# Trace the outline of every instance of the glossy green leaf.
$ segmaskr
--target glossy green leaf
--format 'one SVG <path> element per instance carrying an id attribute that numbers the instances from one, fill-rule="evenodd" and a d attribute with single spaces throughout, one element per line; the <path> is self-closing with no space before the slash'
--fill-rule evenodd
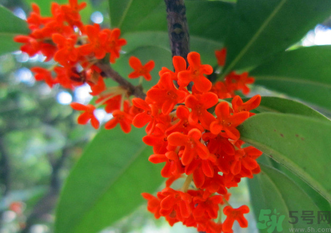
<path id="1" fill-rule="evenodd" d="M 249 188 L 254 212 L 257 220 L 257 224 L 264 225 L 263 223 L 267 223 L 263 219 L 263 210 L 269 210 L 271 215 L 264 214 L 270 218 L 272 216 L 276 217 L 275 225 L 271 224 L 264 227 L 259 227 L 261 233 L 270 232 L 291 232 L 291 228 L 328 228 L 331 226 L 323 222 L 319 224 L 317 218 L 319 209 L 312 200 L 296 183 L 283 173 L 269 166 L 261 165 L 261 173 L 254 176 L 254 178 L 249 180 Z M 302 214 L 302 211 L 313 211 L 314 221 L 313 219 L 313 224 L 309 224 L 301 218 Z M 296 219 L 290 218 L 289 211 L 298 211 L 292 215 L 299 217 L 297 224 L 290 224 Z M 277 222 L 280 224 L 281 228 L 277 228 Z M 282 215 L 285 217 L 283 221 L 281 219 Z"/>
<path id="2" fill-rule="evenodd" d="M 317 206 L 323 211 L 331 211 L 331 208 L 330 203 L 310 186 L 297 176 L 283 166 L 280 166 L 278 170 L 279 170 L 283 172 L 297 184 L 306 194 L 310 196 L 310 197 Z"/>
<path id="3" fill-rule="evenodd" d="M 257 159 L 257 160 L 259 164 L 270 166 L 284 173 L 298 185 L 312 200 L 318 207 L 320 209 L 324 211 L 330 211 L 331 209 L 330 203 L 314 189 L 305 182 L 299 177 L 282 165 L 278 163 L 274 160 L 264 154 Z"/>
<path id="4" fill-rule="evenodd" d="M 286 94 L 290 96 L 299 98 L 307 102 L 309 102 L 331 110 L 331 102 L 326 100 L 331 99 L 331 68 L 327 61 L 331 59 L 331 46 L 313 46 L 281 53 L 256 68 L 249 73 L 256 78 L 255 84 L 264 86 L 269 89 L 278 91 Z"/>
<path id="5" fill-rule="evenodd" d="M 331 200 L 331 183 L 325 177 L 329 171 L 329 164 L 331 164 L 331 145 L 329 141 L 331 133 L 331 123 L 327 121 L 322 121 L 312 118 L 297 115 L 270 113 L 261 113 L 246 120 L 239 128 L 241 135 L 241 139 L 261 150 L 267 155 L 286 167 L 301 178 L 330 202 Z"/>
<path id="6" fill-rule="evenodd" d="M 329 119 L 320 113 L 316 111 L 308 106 L 302 103 L 292 100 L 284 98 L 276 97 L 263 96 L 260 105 L 256 110 L 260 112 L 275 112 L 282 113 L 295 114 L 310 117 L 315 118 L 319 120 L 324 120 L 329 121 Z"/>
<path id="7" fill-rule="evenodd" d="M 148 162 L 148 156 L 152 154 L 152 148 L 148 147 L 142 142 L 142 138 L 145 134 L 143 129 L 134 129 L 128 134 L 124 134 L 118 126 L 112 130 L 101 130 L 88 146 L 67 179 L 57 208 L 56 214 L 55 233 L 86 233 L 97 232 L 110 225 L 131 212 L 143 202 L 141 195 L 142 192 L 154 192 L 161 184 L 164 181 L 160 174 L 160 166 Z"/>
<path id="8" fill-rule="evenodd" d="M 111 22 L 111 26 L 120 28 L 124 32 L 132 30 L 137 25 L 147 17 L 155 10 L 157 10 L 161 3 L 163 3 L 163 0 L 143 0 L 145 1 L 137 0 L 109 0 L 109 5 Z"/>
<path id="9" fill-rule="evenodd" d="M 228 51 L 225 74 L 233 70 L 246 69 L 257 65 L 267 58 L 276 53 L 283 51 L 299 40 L 311 29 L 317 24 L 329 17 L 331 13 L 331 1 L 325 0 L 267 0 L 238 0 L 236 7 L 237 14 L 232 24 L 226 44 Z"/>
<path id="10" fill-rule="evenodd" d="M 19 49 L 20 45 L 20 44 L 13 41 L 13 38 L 18 35 L 28 34 L 29 30 L 25 21 L 17 17 L 11 12 L 7 9 L 3 7 L 0 4 L 0 42 L 1 40 L 0 47 L 0 55 L 10 52 L 12 52 Z"/>

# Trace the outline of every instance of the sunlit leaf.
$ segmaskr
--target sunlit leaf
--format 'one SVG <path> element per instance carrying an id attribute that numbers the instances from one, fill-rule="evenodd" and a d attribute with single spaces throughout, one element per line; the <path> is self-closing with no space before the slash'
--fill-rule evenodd
<path id="1" fill-rule="evenodd" d="M 226 63 L 225 74 L 232 70 L 247 69 L 260 63 L 271 55 L 283 51 L 299 40 L 311 29 L 317 24 L 329 17 L 331 13 L 331 2 L 327 0 L 267 0 L 238 0 L 236 6 L 236 15 L 234 20 L 231 25 L 231 29 L 226 44 L 228 50 L 228 54 Z"/>
<path id="2" fill-rule="evenodd" d="M 249 73 L 256 78 L 255 84 L 264 86 L 269 89 L 281 92 L 293 97 L 299 98 L 305 101 L 325 108 L 331 111 L 331 101 L 326 101 L 331 99 L 331 68 L 327 61 L 331 59 L 331 46 L 314 46 L 281 53 L 256 68 Z"/>
<path id="3" fill-rule="evenodd" d="M 308 106 L 302 103 L 292 100 L 284 98 L 276 97 L 263 96 L 261 100 L 261 102 L 258 108 L 256 109 L 260 112 L 270 112 L 285 113 L 294 114 L 315 118 L 320 120 L 324 120 L 329 121 L 329 119 L 320 113 L 316 111 Z"/>

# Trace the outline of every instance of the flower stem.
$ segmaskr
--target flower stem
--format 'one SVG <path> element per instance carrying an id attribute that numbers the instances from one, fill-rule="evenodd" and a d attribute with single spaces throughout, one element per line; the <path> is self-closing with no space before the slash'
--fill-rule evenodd
<path id="1" fill-rule="evenodd" d="M 187 192 L 190 184 L 191 184 L 191 183 L 193 179 L 193 174 L 189 174 L 191 175 L 187 176 L 185 181 L 181 189 L 182 192 Z"/>

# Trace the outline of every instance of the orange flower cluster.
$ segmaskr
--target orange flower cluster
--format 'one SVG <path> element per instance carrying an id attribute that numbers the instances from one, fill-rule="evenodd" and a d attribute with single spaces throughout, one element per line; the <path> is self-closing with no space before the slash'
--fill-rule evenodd
<path id="1" fill-rule="evenodd" d="M 174 71 L 163 67 L 159 73 L 160 78 L 157 84 L 146 92 L 146 99 L 136 98 L 131 99 L 129 91 L 122 86 L 107 88 L 101 75 L 103 71 L 95 64 L 109 55 L 109 62 L 114 63 L 119 56 L 119 51 L 127 42 L 120 38 L 120 29 L 101 29 L 99 25 L 85 25 L 80 21 L 79 11 L 85 7 L 85 3 L 78 4 L 77 0 L 69 0 L 69 5 L 52 4 L 52 17 L 41 17 L 38 5 L 33 5 L 33 11 L 27 20 L 32 33 L 27 36 L 16 36 L 15 41 L 25 44 L 20 49 L 32 56 L 40 52 L 46 56 L 46 60 L 54 59 L 58 64 L 49 69 L 38 67 L 32 69 L 38 81 L 44 80 L 51 88 L 56 84 L 72 89 L 84 83 L 89 84 L 92 90 L 90 94 L 97 97 L 94 105 L 87 104 L 71 103 L 72 108 L 82 112 L 78 119 L 78 123 L 85 124 L 90 121 L 94 128 L 98 128 L 100 124 L 95 115 L 95 109 L 102 105 L 107 113 L 112 113 L 113 118 L 104 124 L 106 129 L 111 129 L 119 124 L 124 133 L 129 133 L 132 125 L 139 128 L 146 126 L 146 135 L 143 139 L 144 143 L 153 147 L 154 153 L 148 160 L 153 163 L 165 163 L 160 175 L 167 178 L 166 187 L 155 196 L 147 193 L 142 194 L 148 201 L 148 209 L 158 218 L 162 216 L 172 225 L 179 221 L 185 225 L 209 233 L 232 232 L 233 221 L 238 221 L 241 227 L 247 227 L 247 221 L 243 215 L 250 211 L 245 205 L 235 209 L 228 204 L 230 194 L 227 189 L 237 186 L 243 177 L 251 178 L 261 171 L 256 159 L 263 153 L 251 146 L 245 147 L 237 127 L 255 113 L 249 112 L 260 105 L 261 96 L 257 95 L 245 102 L 234 93 L 240 89 L 245 95 L 250 91 L 247 85 L 255 82 L 247 73 L 239 74 L 232 72 L 222 81 L 213 85 L 206 76 L 214 73 L 211 65 L 201 64 L 200 54 L 196 52 L 188 53 L 187 62 L 183 57 L 173 56 Z M 154 68 L 154 62 L 150 61 L 143 65 L 137 57 L 131 57 L 128 62 L 133 69 L 128 78 L 144 78 L 151 81 L 150 71 Z M 219 66 L 225 65 L 226 49 L 216 52 Z M 180 190 L 171 189 L 172 183 L 182 177 L 186 177 L 184 184 Z M 222 209 L 226 217 L 224 221 L 220 218 Z M 231 104 L 222 99 L 233 97 Z"/>
<path id="2" fill-rule="evenodd" d="M 29 35 L 20 35 L 15 37 L 14 40 L 19 43 L 23 43 L 21 50 L 31 56 L 41 53 L 46 57 L 46 61 L 53 59 L 58 63 L 49 69 L 38 67 L 31 68 L 37 81 L 43 80 L 51 87 L 56 84 L 60 84 L 63 88 L 73 89 L 77 86 L 87 83 L 91 86 L 92 91 L 91 95 L 97 95 L 106 89 L 103 79 L 100 74 L 100 71 L 94 64 L 97 60 L 105 57 L 108 52 L 110 55 L 110 62 L 114 63 L 119 56 L 119 52 L 122 46 L 126 44 L 126 40 L 120 38 L 120 29 L 100 29 L 99 24 L 89 25 L 84 25 L 81 21 L 79 13 L 86 5 L 86 3 L 78 3 L 78 0 L 69 0 L 69 4 L 60 5 L 53 1 L 51 9 L 52 17 L 41 17 L 39 6 L 35 4 L 31 5 L 33 10 L 27 20 L 28 25 L 31 32 Z"/>
<path id="3" fill-rule="evenodd" d="M 241 227 L 247 227 L 247 221 L 242 215 L 249 212 L 247 205 L 236 209 L 229 207 L 224 209 L 224 213 L 227 217 L 223 224 L 219 221 L 215 223 L 221 205 L 229 199 L 228 188 L 236 187 L 243 177 L 251 177 L 260 172 L 260 168 L 256 160 L 262 153 L 252 146 L 242 147 L 244 143 L 240 139 L 240 134 L 236 127 L 255 113 L 248 112 L 259 106 L 261 98 L 258 94 L 244 103 L 239 96 L 235 96 L 232 101 L 232 107 L 222 99 L 220 103 L 219 97 L 212 88 L 212 83 L 204 76 L 210 74 L 214 71 L 210 65 L 201 64 L 200 55 L 192 51 L 188 56 L 188 69 L 184 58 L 177 56 L 173 57 L 174 72 L 164 67 L 159 73 L 160 77 L 159 82 L 147 92 L 146 100 L 135 98 L 133 102 L 134 106 L 140 110 L 132 119 L 133 126 L 140 127 L 147 125 L 146 129 L 147 135 L 142 140 L 148 145 L 153 146 L 154 152 L 149 159 L 152 163 L 165 163 L 161 173 L 163 177 L 168 178 L 165 189 L 158 193 L 156 197 L 144 192 L 143 197 L 148 200 L 148 209 L 158 218 L 163 215 L 171 225 L 180 221 L 186 226 L 195 227 L 200 231 L 209 232 L 232 232 L 233 221 L 237 220 Z M 186 174 L 186 180 L 181 190 L 175 190 L 170 187 L 174 181 Z M 243 85 L 247 85 L 247 80 L 233 79 L 231 83 L 232 90 L 240 90 Z M 192 91 L 188 91 L 188 85 L 193 82 Z M 210 111 L 215 107 L 215 117 Z M 225 79 L 231 79 L 231 74 Z M 174 83 L 178 83 L 178 88 Z"/>
<path id="4" fill-rule="evenodd" d="M 241 90 L 243 94 L 247 95 L 250 91 L 249 87 L 246 85 L 254 83 L 255 79 L 252 77 L 248 77 L 248 72 L 245 72 L 241 74 L 237 74 L 236 72 L 231 72 L 230 74 L 225 77 L 224 81 L 219 81 L 214 84 L 211 91 L 217 94 L 217 95 L 220 99 L 229 98 L 233 98 L 235 95 L 235 91 Z M 226 54 L 227 50 L 224 48 L 222 49 L 214 52 L 217 59 L 217 62 L 220 67 L 223 67 L 225 63 L 226 59 Z"/>

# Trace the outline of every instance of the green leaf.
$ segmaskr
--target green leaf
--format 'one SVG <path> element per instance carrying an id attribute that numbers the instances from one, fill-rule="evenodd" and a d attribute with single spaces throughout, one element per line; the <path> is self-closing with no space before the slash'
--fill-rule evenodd
<path id="1" fill-rule="evenodd" d="M 318 119 L 319 120 L 323 120 L 330 121 L 328 118 L 308 106 L 296 101 L 288 99 L 277 97 L 273 97 L 263 96 L 261 100 L 261 102 L 259 106 L 256 110 L 260 112 L 275 112 L 282 113 L 295 114 L 309 117 Z M 246 98 L 242 100 L 246 101 Z"/>
<path id="2" fill-rule="evenodd" d="M 163 0 L 145 0 L 143 1 L 139 0 L 109 0 L 109 5 L 111 22 L 111 26 L 120 28 L 123 32 L 128 31 L 133 28 L 147 17 L 152 12 L 159 7 Z"/>
<path id="3" fill-rule="evenodd" d="M 13 41 L 13 38 L 18 35 L 22 35 L 30 33 L 29 32 L 29 30 L 25 21 L 17 17 L 11 12 L 7 9 L 0 5 L 0 42 L 1 40 L 0 47 L 0 55 L 18 50 L 20 46 L 20 44 Z"/>
<path id="4" fill-rule="evenodd" d="M 246 142 L 249 143 L 262 151 L 267 155 L 286 167 L 301 178 L 330 202 L 331 200 L 331 184 L 327 178 L 331 161 L 330 152 L 331 154 L 331 145 L 329 141 L 331 133 L 331 123 L 327 121 L 320 121 L 316 119 L 297 115 L 270 113 L 260 113 L 248 119 L 238 128 L 241 134 L 241 139 Z"/>
<path id="5" fill-rule="evenodd" d="M 112 130 L 101 130 L 88 146 L 67 179 L 57 208 L 56 214 L 55 233 L 86 233 L 97 232 L 110 225 L 131 212 L 143 202 L 141 195 L 142 192 L 154 192 L 161 184 L 164 181 L 160 174 L 160 166 L 153 164 L 148 161 L 148 156 L 152 154 L 152 149 L 148 147 L 142 142 L 142 138 L 145 134 L 144 129 L 134 129 L 128 134 L 124 134 L 118 126 Z"/>
<path id="6" fill-rule="evenodd" d="M 324 211 L 330 211 L 331 209 L 330 203 L 315 190 L 305 182 L 292 172 L 269 157 L 268 157 L 264 154 L 257 159 L 257 160 L 259 164 L 264 164 L 262 165 L 270 166 L 284 173 L 296 183 L 313 201 L 318 207 L 320 209 Z"/>
<path id="7" fill-rule="evenodd" d="M 317 218 L 319 209 L 308 195 L 287 176 L 283 173 L 271 167 L 265 165 L 261 165 L 261 174 L 255 175 L 253 179 L 248 180 L 253 208 L 258 223 L 262 224 L 265 223 L 262 217 L 264 213 L 260 210 L 270 210 L 270 215 L 266 214 L 269 218 L 274 215 L 277 220 L 276 225 L 279 220 L 282 229 L 273 229 L 271 224 L 264 229 L 260 229 L 260 232 L 291 232 L 290 228 L 305 228 L 309 227 L 317 229 L 318 228 L 328 228 L 331 226 L 323 222 L 319 224 Z M 302 211 L 313 211 L 313 216 L 315 216 L 313 224 L 307 224 L 307 221 L 303 221 L 302 215 Z M 294 224 L 288 223 L 295 220 L 289 216 L 289 211 L 299 211 L 293 215 L 298 217 L 298 223 Z M 284 214 L 285 219 L 281 222 L 280 217 Z"/>
<path id="8" fill-rule="evenodd" d="M 305 101 L 331 110 L 331 101 L 326 101 L 331 98 L 331 81 L 330 77 L 331 73 L 331 66 L 327 63 L 331 58 L 331 46 L 313 46 L 281 53 L 256 68 L 249 73 L 256 78 L 255 84 L 264 86 L 269 89 L 278 91 L 286 94 L 290 96 L 299 98 Z"/>
<path id="9" fill-rule="evenodd" d="M 291 172 L 283 166 L 279 166 L 279 170 L 284 173 L 296 183 L 306 194 L 310 196 L 310 197 L 319 208 L 320 209 L 324 211 L 331 211 L 330 203 L 310 186 L 297 176 Z"/>
<path id="10" fill-rule="evenodd" d="M 236 6 L 237 15 L 231 25 L 231 29 L 226 44 L 228 51 L 225 70 L 225 74 L 233 70 L 246 69 L 257 65 L 273 54 L 283 51 L 299 40 L 312 28 L 317 24 L 321 22 L 331 14 L 331 1 L 327 0 L 267 0 L 238 0 Z"/>

